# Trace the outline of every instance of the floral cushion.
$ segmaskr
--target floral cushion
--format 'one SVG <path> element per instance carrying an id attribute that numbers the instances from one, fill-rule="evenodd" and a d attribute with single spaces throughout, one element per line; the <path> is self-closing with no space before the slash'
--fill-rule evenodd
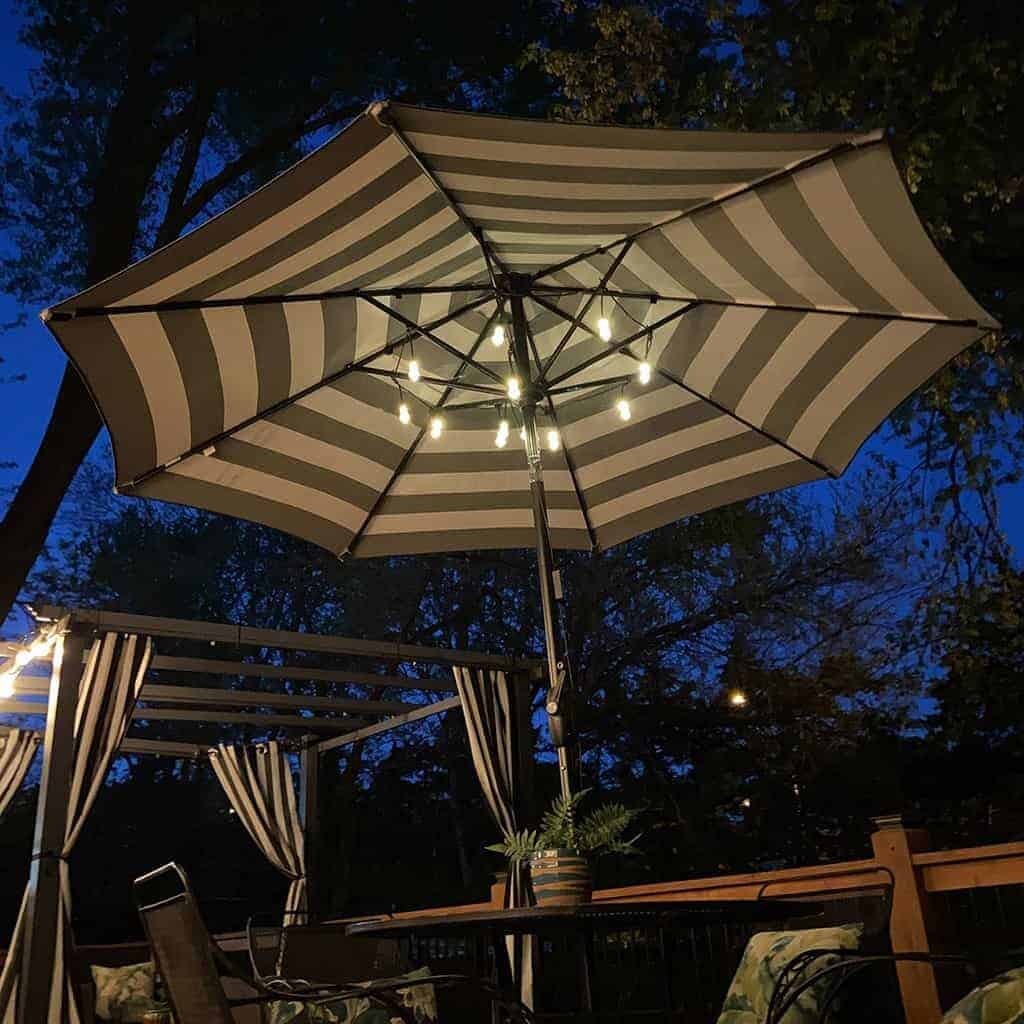
<path id="1" fill-rule="evenodd" d="M 118 967 L 90 966 L 96 993 L 95 1013 L 99 1019 L 123 1022 L 140 1022 L 144 1013 L 153 1006 L 154 994 L 154 962 L 147 962 Z"/>
<path id="2" fill-rule="evenodd" d="M 726 996 L 717 1024 L 758 1024 L 765 1019 L 772 994 L 781 971 L 797 954 L 816 949 L 856 949 L 860 943 L 862 924 L 781 932 L 756 933 L 749 941 Z M 783 1024 L 818 1024 L 818 1000 L 822 994 L 821 986 L 814 985 L 804 992 L 786 1014 Z M 811 962 L 802 972 L 805 976 L 824 967 L 836 958 L 824 956 Z"/>
<path id="3" fill-rule="evenodd" d="M 393 1018 L 388 1010 L 378 1002 L 364 996 L 321 1003 L 309 1003 L 282 1000 L 269 1004 L 269 1024 L 287 1024 L 300 1018 L 304 1011 L 306 1016 L 303 1020 L 313 1024 L 403 1024 L 400 1018 Z M 425 984 L 401 990 L 398 994 L 404 1006 L 412 1009 L 416 1020 L 422 1024 L 437 1024 L 437 1008 L 435 991 L 433 985 Z M 430 978 L 430 969 L 425 967 L 402 976 L 411 980 Z"/>
<path id="4" fill-rule="evenodd" d="M 1024 968 L 1014 968 L 975 988 L 949 1010 L 942 1019 L 942 1024 L 1017 1024 L 1024 1021 Z"/>

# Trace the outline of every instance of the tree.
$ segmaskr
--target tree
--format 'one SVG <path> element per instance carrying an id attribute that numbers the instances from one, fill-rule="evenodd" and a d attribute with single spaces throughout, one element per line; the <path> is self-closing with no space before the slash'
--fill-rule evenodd
<path id="1" fill-rule="evenodd" d="M 108 276 L 254 188 L 382 94 L 422 103 L 526 110 L 543 83 L 536 71 L 515 71 L 516 60 L 528 42 L 544 30 L 544 5 L 506 0 L 469 7 L 456 19 L 439 18 L 429 5 L 388 0 L 346 0 L 326 5 L 305 0 L 287 6 L 243 3 L 236 0 L 151 5 L 100 0 L 25 0 L 23 41 L 42 58 L 27 99 L 7 97 L 0 225 L 13 236 L 14 254 L 0 264 L 0 280 L 25 303 L 44 303 Z M 0 526 L 0 608 L 9 609 L 39 553 L 64 494 L 100 428 L 98 414 L 78 375 L 67 369 L 40 449 Z"/>

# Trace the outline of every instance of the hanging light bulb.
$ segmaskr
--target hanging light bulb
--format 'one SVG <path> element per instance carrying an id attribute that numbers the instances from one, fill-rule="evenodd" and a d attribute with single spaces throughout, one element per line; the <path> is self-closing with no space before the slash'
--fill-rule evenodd
<path id="1" fill-rule="evenodd" d="M 411 420 L 411 414 L 408 405 L 404 402 L 402 402 L 399 407 L 399 420 L 404 425 L 410 424 Z"/>
<path id="2" fill-rule="evenodd" d="M 506 343 L 506 331 L 505 326 L 500 316 L 494 324 L 491 336 L 491 342 L 496 347 L 500 347 Z"/>
<path id="3" fill-rule="evenodd" d="M 525 442 L 527 438 L 526 429 L 524 425 L 519 432 L 520 439 Z"/>
<path id="4" fill-rule="evenodd" d="M 506 383 L 507 387 L 507 392 L 509 399 L 516 401 L 521 398 L 521 386 L 518 377 L 509 377 Z"/>
<path id="5" fill-rule="evenodd" d="M 650 363 L 646 361 L 639 363 L 638 370 L 638 380 L 641 385 L 646 385 L 650 382 L 652 371 Z"/>
<path id="6" fill-rule="evenodd" d="M 611 341 L 612 333 L 610 322 L 606 316 L 601 316 L 597 322 L 597 328 L 598 334 L 602 341 L 608 342 Z"/>
<path id="7" fill-rule="evenodd" d="M 14 692 L 14 683 L 17 676 L 17 672 L 13 670 L 9 670 L 0 675 L 0 698 L 8 698 L 12 696 Z"/>
<path id="8" fill-rule="evenodd" d="M 550 429 L 547 433 L 547 439 L 549 450 L 553 452 L 558 451 L 560 444 L 560 439 L 558 431 L 555 429 Z"/>
<path id="9" fill-rule="evenodd" d="M 495 441 L 495 443 L 498 448 L 503 448 L 507 445 L 509 434 L 509 426 L 508 421 L 503 420 L 500 422 Z"/>
<path id="10" fill-rule="evenodd" d="M 430 421 L 430 434 L 433 439 L 439 439 L 441 436 L 443 428 L 443 421 L 441 417 L 433 417 Z"/>
<path id="11" fill-rule="evenodd" d="M 629 401 L 623 398 L 618 401 L 616 406 L 619 416 L 623 421 L 627 421 L 631 419 L 631 409 Z"/>
<path id="12" fill-rule="evenodd" d="M 419 362 L 415 359 L 410 359 L 408 366 L 408 379 L 414 383 L 420 380 L 420 375 L 421 377 Z"/>

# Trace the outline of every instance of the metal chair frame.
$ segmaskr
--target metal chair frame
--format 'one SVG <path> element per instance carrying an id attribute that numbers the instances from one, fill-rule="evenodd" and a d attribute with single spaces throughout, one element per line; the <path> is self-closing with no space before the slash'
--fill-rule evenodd
<path id="1" fill-rule="evenodd" d="M 434 975 L 428 981 L 397 978 L 383 979 L 362 984 L 338 986 L 322 985 L 298 979 L 272 978 L 260 976 L 256 970 L 247 975 L 230 961 L 209 935 L 187 876 L 178 864 L 171 862 L 141 876 L 133 883 L 138 911 L 159 969 L 165 972 L 151 935 L 147 913 L 178 901 L 188 901 L 208 943 L 213 962 L 218 971 L 217 984 L 224 977 L 237 979 L 256 991 L 257 996 L 238 999 L 223 998 L 227 1007 L 265 1004 L 282 998 L 314 1005 L 349 998 L 367 998 L 380 1004 L 407 1024 L 417 1024 L 411 1010 L 403 1005 L 396 994 L 402 990 L 424 984 L 443 985 L 477 981 L 460 975 Z M 172 895 L 148 904 L 142 902 L 141 889 L 161 877 L 176 877 L 181 889 Z M 168 996 L 175 1018 L 183 1024 L 193 1024 L 183 1017 L 168 990 Z M 254 963 L 252 947 L 249 952 L 250 963 Z M 252 940 L 252 930 L 247 926 L 248 938 Z"/>

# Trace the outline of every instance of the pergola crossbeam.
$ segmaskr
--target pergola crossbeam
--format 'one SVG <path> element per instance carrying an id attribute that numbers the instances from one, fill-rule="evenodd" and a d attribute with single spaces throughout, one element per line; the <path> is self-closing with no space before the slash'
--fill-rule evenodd
<path id="1" fill-rule="evenodd" d="M 385 733 L 407 724 L 443 713 L 461 706 L 461 700 L 457 695 L 449 698 L 422 706 L 414 711 L 390 717 L 378 723 L 328 739 L 318 744 L 318 751 L 322 753 Z"/>

